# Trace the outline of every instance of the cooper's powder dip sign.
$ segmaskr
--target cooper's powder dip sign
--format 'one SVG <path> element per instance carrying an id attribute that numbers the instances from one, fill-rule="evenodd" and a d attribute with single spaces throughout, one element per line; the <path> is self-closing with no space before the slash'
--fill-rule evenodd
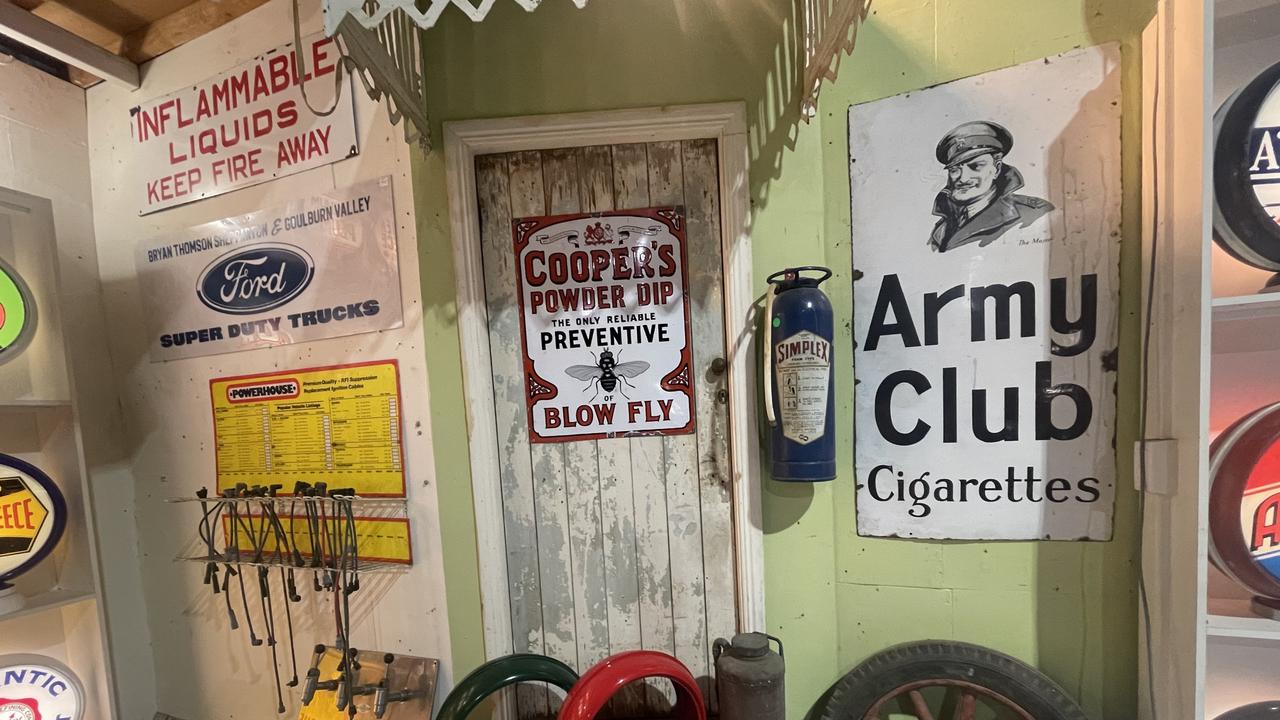
<path id="1" fill-rule="evenodd" d="M 568 215 L 519 219 L 513 222 L 531 442 L 561 442 L 633 435 L 670 435 L 694 432 L 689 313 L 687 293 L 684 209 L 657 208 L 587 215 Z"/>
<path id="2" fill-rule="evenodd" d="M 130 119 L 135 171 L 131 176 L 141 215 L 303 171 L 358 154 L 350 79 L 343 80 L 342 98 L 335 98 L 335 77 L 340 71 L 340 53 L 333 39 L 317 35 L 303 39 L 302 65 L 291 44 L 276 48 L 242 65 L 198 84 L 132 108 Z M 316 109 L 336 108 L 332 114 L 321 118 L 310 111 L 303 99 L 300 84 L 307 82 L 307 94 Z"/>
<path id="3" fill-rule="evenodd" d="M 852 265 L 863 274 L 854 284 L 857 523 L 861 535 L 961 539 L 1110 539 L 1116 475 L 1115 447 L 1120 197 L 1119 52 L 1111 46 L 1082 50 L 850 108 Z"/>

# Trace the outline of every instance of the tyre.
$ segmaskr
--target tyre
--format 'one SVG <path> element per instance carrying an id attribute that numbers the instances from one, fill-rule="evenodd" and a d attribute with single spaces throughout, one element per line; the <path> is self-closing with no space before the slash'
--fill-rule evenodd
<path id="1" fill-rule="evenodd" d="M 1055 682 L 1029 665 L 1002 653 L 972 644 L 941 641 L 925 641 L 899 645 L 880 652 L 863 662 L 834 685 L 816 715 L 821 720 L 888 720 L 890 715 L 913 715 L 919 720 L 973 720 L 980 718 L 1031 720 L 1088 720 L 1077 703 Z"/>

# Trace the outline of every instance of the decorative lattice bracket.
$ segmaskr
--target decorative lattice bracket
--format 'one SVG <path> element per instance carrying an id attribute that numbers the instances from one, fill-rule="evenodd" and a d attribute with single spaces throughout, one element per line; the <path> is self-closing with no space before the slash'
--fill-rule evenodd
<path id="1" fill-rule="evenodd" d="M 406 119 L 405 134 L 407 141 L 417 141 L 425 150 L 430 148 L 429 120 L 426 110 L 426 89 L 422 31 L 435 25 L 449 5 L 458 8 L 475 22 L 483 21 L 499 0 L 323 0 L 326 34 L 341 38 L 348 68 L 360 78 L 367 92 L 376 100 L 386 97 L 392 122 Z M 803 0 L 805 49 L 803 115 L 807 119 L 814 118 L 823 81 L 836 79 L 841 59 L 853 51 L 859 26 L 867 17 L 871 0 Z M 542 5 L 543 0 L 512 0 L 529 12 Z M 581 9 L 589 0 L 569 0 Z"/>
<path id="2" fill-rule="evenodd" d="M 381 23 L 394 11 L 399 10 L 416 25 L 424 29 L 434 26 L 445 9 L 451 5 L 461 9 L 472 21 L 479 22 L 484 19 L 498 0 L 429 0 L 425 3 L 416 0 L 325 0 L 326 33 L 331 36 L 337 33 L 344 16 L 350 16 L 367 29 L 372 29 Z M 513 0 L 527 11 L 536 10 L 544 0 Z M 588 0 L 571 0 L 578 8 L 584 8 Z M 425 4 L 425 9 L 418 8 Z"/>
<path id="3" fill-rule="evenodd" d="M 339 37 L 344 50 L 344 64 L 362 83 L 368 94 L 376 101 L 386 99 L 392 123 L 405 119 L 405 141 L 418 143 L 425 151 L 430 149 L 430 129 L 426 106 L 426 87 L 422 31 L 433 26 L 447 7 L 453 4 L 474 21 L 482 21 L 498 0 L 335 0 L 323 0 L 326 35 Z M 527 11 L 535 10 L 544 0 L 513 0 Z M 584 7 L 589 0 L 571 0 L 578 8 Z"/>
<path id="4" fill-rule="evenodd" d="M 804 0 L 805 57 L 804 78 L 804 95 L 802 99 L 802 114 L 806 121 L 816 116 L 818 98 L 824 80 L 834 81 L 837 76 L 841 59 L 854 51 L 858 28 L 868 15 L 871 0 Z"/>

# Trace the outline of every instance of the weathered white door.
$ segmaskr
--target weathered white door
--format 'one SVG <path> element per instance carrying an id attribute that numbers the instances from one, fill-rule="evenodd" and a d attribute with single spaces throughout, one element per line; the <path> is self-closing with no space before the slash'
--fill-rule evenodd
<path id="1" fill-rule="evenodd" d="M 731 636 L 737 626 L 726 385 L 724 370 L 725 343 L 717 144 L 714 139 L 520 152 L 477 157 L 475 167 L 490 342 L 506 554 L 506 568 L 481 567 L 481 571 L 507 574 L 514 651 L 548 654 L 583 672 L 605 657 L 624 650 L 651 649 L 674 653 L 710 691 L 712 639 Z M 514 218 L 676 205 L 685 206 L 697 434 L 548 444 L 529 443 L 512 232 Z M 614 715 L 627 718 L 661 716 L 670 708 L 668 692 L 660 687 L 636 687 L 614 702 Z M 557 692 L 524 687 L 517 698 L 519 718 L 550 718 L 559 706 Z"/>

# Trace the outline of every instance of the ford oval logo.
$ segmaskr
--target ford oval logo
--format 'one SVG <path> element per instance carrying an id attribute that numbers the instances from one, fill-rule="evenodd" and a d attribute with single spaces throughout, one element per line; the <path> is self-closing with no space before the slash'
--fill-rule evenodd
<path id="1" fill-rule="evenodd" d="M 213 262 L 202 273 L 197 290 L 198 297 L 207 306 L 219 312 L 239 315 L 256 313 L 283 305 L 302 293 L 313 279 L 314 263 L 305 251 L 295 246 L 279 244 L 255 246 L 224 255 Z"/>

